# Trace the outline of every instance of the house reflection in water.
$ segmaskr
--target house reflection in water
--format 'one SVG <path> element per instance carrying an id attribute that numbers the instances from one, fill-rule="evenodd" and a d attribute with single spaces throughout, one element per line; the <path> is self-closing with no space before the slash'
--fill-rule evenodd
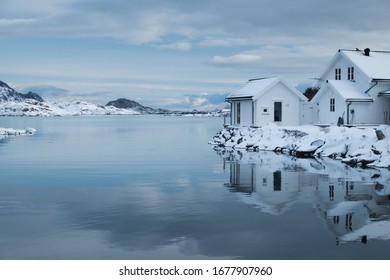
<path id="1" fill-rule="evenodd" d="M 256 189 L 254 177 L 254 169 L 255 165 L 253 164 L 243 164 L 243 168 L 241 170 L 241 164 L 239 163 L 230 162 L 230 183 L 225 185 L 231 189 L 231 191 L 247 193 L 250 194 L 256 191 Z"/>
<path id="2" fill-rule="evenodd" d="M 316 212 L 323 221 L 327 229 L 335 235 L 337 242 L 358 241 L 366 242 L 371 239 L 390 239 L 390 172 L 386 170 L 367 170 L 351 168 L 336 161 L 329 163 L 310 162 L 310 160 L 297 161 L 291 158 L 270 153 L 266 154 L 252 153 L 247 154 L 232 152 L 223 155 L 225 168 L 230 168 L 230 178 L 229 183 L 225 184 L 231 191 L 246 194 L 241 196 L 242 201 L 258 208 L 263 212 L 275 215 L 281 215 L 290 209 L 296 202 L 304 202 L 312 204 Z"/>
<path id="3" fill-rule="evenodd" d="M 318 187 L 316 195 L 317 208 L 323 218 L 328 229 L 336 236 L 341 238 L 345 235 L 364 226 L 369 218 L 369 210 L 367 206 L 368 202 L 373 199 L 371 192 L 374 186 L 374 182 L 364 182 L 348 180 L 344 178 L 334 178 L 327 176 L 319 176 Z"/>
<path id="4" fill-rule="evenodd" d="M 284 166 L 285 169 L 273 168 L 268 164 L 260 164 L 240 162 L 234 160 L 234 158 L 227 158 L 224 163 L 230 165 L 230 179 L 229 183 L 225 184 L 232 192 L 239 192 L 249 194 L 244 199 L 247 203 L 252 204 L 266 212 L 275 215 L 280 215 L 289 209 L 298 199 L 303 189 L 315 186 L 316 177 L 309 174 L 305 174 L 303 169 L 298 166 L 292 166 L 292 168 Z"/>

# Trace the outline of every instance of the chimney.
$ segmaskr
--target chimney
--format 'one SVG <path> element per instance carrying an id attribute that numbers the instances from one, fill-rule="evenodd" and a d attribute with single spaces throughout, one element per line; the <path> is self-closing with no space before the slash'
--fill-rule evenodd
<path id="1" fill-rule="evenodd" d="M 371 49 L 368 48 L 364 49 L 364 52 L 365 56 L 369 56 L 370 54 L 370 50 Z"/>

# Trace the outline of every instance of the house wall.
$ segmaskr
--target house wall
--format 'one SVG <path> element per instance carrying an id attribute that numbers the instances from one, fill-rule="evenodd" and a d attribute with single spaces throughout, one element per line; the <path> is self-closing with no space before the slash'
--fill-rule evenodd
<path id="1" fill-rule="evenodd" d="M 319 123 L 318 118 L 319 120 L 318 113 L 318 106 L 316 102 L 301 102 L 300 117 L 300 125 L 304 125 L 316 123 Z"/>
<path id="2" fill-rule="evenodd" d="M 329 88 L 328 88 L 325 93 L 321 96 L 321 98 L 317 100 L 318 106 L 318 120 L 313 122 L 316 122 L 314 123 L 331 124 L 337 124 L 338 122 L 339 117 L 343 117 L 343 113 L 344 115 L 344 123 L 346 123 L 346 104 L 343 98 L 340 97 L 340 95 L 333 93 L 333 91 Z M 331 112 L 330 109 L 330 101 L 331 97 L 335 99 L 335 111 Z"/>
<path id="3" fill-rule="evenodd" d="M 253 124 L 252 119 L 252 100 L 244 100 L 246 101 L 241 101 L 241 126 L 249 126 Z"/>
<path id="4" fill-rule="evenodd" d="M 357 119 L 357 123 L 364 123 L 363 121 L 366 121 L 366 123 L 381 124 L 390 124 L 390 97 L 384 96 L 378 96 L 379 93 L 390 89 L 390 83 L 379 82 L 379 83 L 372 82 L 367 84 L 366 89 L 372 88 L 367 93 L 374 99 L 374 103 L 370 105 L 368 109 L 357 111 L 361 115 L 356 117 Z"/>
<path id="5" fill-rule="evenodd" d="M 352 103 L 349 107 L 349 124 L 372 124 L 379 123 L 379 121 L 377 118 L 377 114 L 375 114 L 375 105 L 372 103 Z M 347 118 L 345 118 L 345 123 L 347 123 Z"/>
<path id="6" fill-rule="evenodd" d="M 329 69 L 325 74 L 324 78 L 323 76 L 321 87 L 325 84 L 327 80 L 335 80 L 335 69 L 341 69 L 341 80 L 348 80 L 348 67 L 350 67 L 355 66 L 347 60 L 342 56 L 340 55 L 338 59 L 335 62 Z M 353 81 L 364 90 L 368 89 L 370 81 L 367 77 L 359 68 L 355 67 L 354 68 L 354 77 Z"/>
<path id="7" fill-rule="evenodd" d="M 281 125 L 300 125 L 300 99 L 287 87 L 281 82 L 279 82 L 273 87 L 264 94 L 257 99 L 255 103 L 255 123 L 253 124 L 260 126 L 265 125 L 270 122 L 274 122 L 274 102 L 282 102 L 282 121 L 277 123 Z"/>
<path id="8" fill-rule="evenodd" d="M 390 124 L 390 97 L 377 96 L 378 91 L 384 90 L 382 85 L 376 89 L 373 95 L 374 102 L 352 102 L 349 106 L 349 124 Z M 328 88 L 321 98 L 317 100 L 318 106 L 318 117 L 317 119 L 313 113 L 313 123 L 337 124 L 339 117 L 344 117 L 344 124 L 347 124 L 348 120 L 347 112 L 348 104 L 339 94 L 333 92 L 331 88 Z M 335 98 L 335 112 L 330 111 L 330 98 Z"/>
<path id="9" fill-rule="evenodd" d="M 373 103 L 352 103 L 350 106 L 350 124 L 378 124 L 389 123 L 388 118 L 388 112 L 386 115 L 387 121 L 385 118 L 385 103 L 380 101 L 381 97 Z"/>
<path id="10" fill-rule="evenodd" d="M 236 101 L 232 102 L 231 123 L 232 125 L 237 126 L 248 126 L 252 125 L 252 100 L 243 100 L 241 101 Z M 240 114 L 239 123 L 238 122 L 238 106 L 240 107 L 239 114 Z"/>

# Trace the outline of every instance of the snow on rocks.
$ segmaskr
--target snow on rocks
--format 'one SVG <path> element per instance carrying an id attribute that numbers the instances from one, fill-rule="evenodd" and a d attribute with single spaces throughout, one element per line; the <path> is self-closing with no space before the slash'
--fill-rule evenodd
<path id="1" fill-rule="evenodd" d="M 227 126 L 215 135 L 209 144 L 221 147 L 226 147 L 236 149 L 245 149 L 251 151 L 256 151 L 263 150 L 287 153 L 297 157 L 328 157 L 341 160 L 345 163 L 355 166 L 357 165 L 365 167 L 379 167 L 390 168 L 390 127 L 385 125 L 365 127 L 327 126 L 306 125 L 304 126 L 294 126 L 284 127 L 271 123 L 262 127 L 239 127 Z"/>
<path id="2" fill-rule="evenodd" d="M 0 126 L 0 139 L 3 138 L 10 136 L 27 135 L 35 134 L 36 132 L 37 131 L 33 128 L 28 128 L 24 130 L 11 128 L 1 128 Z"/>

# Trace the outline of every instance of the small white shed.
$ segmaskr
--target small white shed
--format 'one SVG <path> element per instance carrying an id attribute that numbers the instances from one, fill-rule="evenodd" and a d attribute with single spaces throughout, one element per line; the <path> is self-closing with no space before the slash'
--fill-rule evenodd
<path id="1" fill-rule="evenodd" d="M 307 101 L 306 97 L 280 77 L 273 77 L 269 78 L 265 78 L 251 79 L 239 89 L 235 92 L 229 95 L 225 100 L 231 104 L 231 120 L 230 124 L 236 126 L 261 126 L 266 124 L 272 122 L 282 125 L 300 125 L 302 118 L 302 111 L 303 103 Z"/>

